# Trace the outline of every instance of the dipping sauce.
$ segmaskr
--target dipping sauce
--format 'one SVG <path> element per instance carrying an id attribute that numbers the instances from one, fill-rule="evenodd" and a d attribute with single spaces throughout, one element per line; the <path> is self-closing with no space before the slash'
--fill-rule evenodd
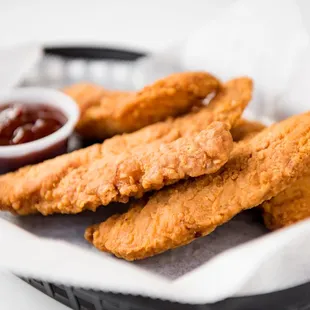
<path id="1" fill-rule="evenodd" d="M 44 104 L 33 104 L 18 102 L 13 102 L 0 106 L 0 146 L 16 145 L 34 141 L 49 135 L 61 128 L 68 120 L 62 112 L 54 108 Z"/>

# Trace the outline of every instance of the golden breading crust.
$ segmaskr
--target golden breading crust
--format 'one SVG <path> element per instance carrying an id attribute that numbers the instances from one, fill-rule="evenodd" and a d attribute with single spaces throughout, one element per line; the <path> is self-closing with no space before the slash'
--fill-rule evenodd
<path id="1" fill-rule="evenodd" d="M 263 212 L 263 217 L 265 225 L 269 230 L 274 230 L 285 227 L 310 217 L 310 175 L 303 176 L 297 181 L 282 192 L 270 200 L 265 202 L 261 205 Z M 234 141 L 244 140 L 253 135 L 256 134 L 264 128 L 264 125 L 255 122 L 251 122 L 241 119 L 231 131 Z"/>
<path id="2" fill-rule="evenodd" d="M 164 189 L 156 193 L 145 203 L 136 203 L 127 213 L 113 216 L 103 223 L 88 228 L 85 233 L 86 239 L 99 249 L 103 251 L 110 252 L 119 257 L 129 260 L 142 259 L 189 243 L 199 237 L 209 234 L 218 226 L 226 222 L 243 210 L 254 207 L 276 195 L 287 187 L 301 176 L 310 163 L 310 113 L 306 113 L 291 118 L 271 126 L 247 141 L 236 143 L 230 159 L 226 165 L 217 173 L 189 180 Z"/>
<path id="3" fill-rule="evenodd" d="M 284 227 L 288 226 L 302 220 L 310 217 L 310 174 L 302 176 L 299 180 L 282 192 L 270 200 L 263 203 L 262 205 L 264 222 L 266 227 L 271 230 L 275 230 Z"/>
<path id="4" fill-rule="evenodd" d="M 192 177 L 215 172 L 223 166 L 227 161 L 233 145 L 232 138 L 226 124 L 214 122 L 207 129 L 194 136 L 184 138 L 165 144 L 157 144 L 155 148 L 152 144 L 135 148 L 131 151 L 124 152 L 118 156 L 109 156 L 69 172 L 60 182 L 46 193 L 45 199 L 35 206 L 38 211 L 45 215 L 56 213 L 78 213 L 87 209 L 95 211 L 99 205 L 106 205 L 114 201 L 127 202 L 131 196 L 140 197 L 147 191 L 160 189 L 164 186 L 188 177 Z M 24 213 L 22 208 L 16 212 Z"/>
<path id="5" fill-rule="evenodd" d="M 151 144 L 153 148 L 158 148 L 160 144 L 171 142 L 183 137 L 189 137 L 205 129 L 214 121 L 220 121 L 226 123 L 229 129 L 233 126 L 240 117 L 251 98 L 252 90 L 252 81 L 247 78 L 239 78 L 230 81 L 225 84 L 223 88 L 207 107 L 202 108 L 198 112 L 189 114 L 176 119 L 154 124 L 133 133 L 114 137 L 105 141 L 103 144 L 97 144 L 87 148 L 68 154 L 57 157 L 39 164 L 22 168 L 15 172 L 0 176 L 0 210 L 6 210 L 20 214 L 26 215 L 32 213 L 37 213 L 39 208 L 43 214 L 48 214 L 54 211 L 58 206 L 54 206 L 50 211 L 50 203 L 47 203 L 48 207 L 44 211 L 44 205 L 48 202 L 53 202 L 54 197 L 53 189 L 58 187 L 64 178 L 69 174 L 73 175 L 75 170 L 79 170 L 100 159 L 110 160 L 116 156 L 124 152 L 131 151 L 137 146 Z M 69 199 L 65 204 L 62 200 L 62 205 L 58 207 L 60 212 L 77 212 L 74 208 L 70 211 L 71 203 Z M 74 190 L 78 193 L 84 194 L 85 189 L 80 187 L 80 178 L 74 183 Z M 66 190 L 64 187 L 64 201 L 67 197 Z"/>
<path id="6" fill-rule="evenodd" d="M 219 82 L 216 78 L 209 74 L 204 72 L 186 72 L 171 75 L 148 86 L 137 92 L 123 92 L 109 91 L 104 89 L 99 86 L 88 84 L 82 84 L 74 85 L 65 89 L 64 92 L 76 100 L 81 109 L 81 118 L 77 125 L 76 129 L 83 137 L 102 139 L 110 137 L 117 134 L 132 132 L 148 125 L 164 120 L 169 117 L 183 114 L 189 111 L 203 99 L 213 92 L 217 92 L 220 86 Z"/>
<path id="7" fill-rule="evenodd" d="M 242 140 L 248 139 L 252 137 L 256 134 L 263 130 L 266 126 L 259 122 L 255 121 L 250 121 L 245 119 L 241 119 L 236 123 L 235 127 L 231 129 L 231 133 L 235 142 L 238 142 Z"/>
<path id="8" fill-rule="evenodd" d="M 136 146 L 143 145 L 150 143 L 157 143 L 170 142 L 182 137 L 190 136 L 204 129 L 210 124 L 215 121 L 219 121 L 228 124 L 229 128 L 233 128 L 239 120 L 244 110 L 252 98 L 253 85 L 252 80 L 246 77 L 242 77 L 231 80 L 224 84 L 220 91 L 208 106 L 204 107 L 199 110 L 180 117 L 151 125 L 133 133 L 116 136 L 105 141 L 103 144 L 105 152 L 118 154 L 127 149 L 131 149 Z"/>

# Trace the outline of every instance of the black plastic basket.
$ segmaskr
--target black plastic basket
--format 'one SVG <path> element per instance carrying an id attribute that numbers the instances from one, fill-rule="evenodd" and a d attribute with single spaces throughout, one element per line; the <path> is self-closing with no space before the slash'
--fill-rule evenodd
<path id="1" fill-rule="evenodd" d="M 28 283 L 54 299 L 76 310 L 168 310 L 258 310 L 305 310 L 310 309 L 310 283 L 299 286 L 289 289 L 272 293 L 245 297 L 231 298 L 212 304 L 191 305 L 187 304 L 183 304 L 137 296 L 110 293 L 106 292 L 80 289 L 29 279 L 23 279 Z"/>
<path id="2" fill-rule="evenodd" d="M 274 293 L 245 297 L 231 298 L 212 304 L 196 305 L 182 304 L 144 297 L 81 289 L 40 281 L 33 279 L 22 279 L 52 298 L 76 310 L 153 310 L 157 309 L 168 310 L 187 310 L 191 309 L 198 310 L 266 310 L 270 309 L 275 310 L 303 310 L 310 309 L 310 283 Z M 102 61 L 111 62 L 111 67 L 115 63 L 120 62 L 124 62 L 128 64 L 129 75 L 130 73 L 131 64 L 136 60 L 145 55 L 145 53 L 107 48 L 81 47 L 58 47 L 54 48 L 47 48 L 44 50 L 46 57 L 40 65 L 40 71 L 45 69 L 46 62 L 50 58 L 54 58 L 61 59 L 65 65 L 68 62 L 76 60 L 82 60 L 89 66 L 91 62 Z M 24 85 L 30 85 L 37 84 L 50 86 L 52 78 L 47 74 L 43 73 L 43 77 L 39 76 L 25 80 Z M 61 85 L 67 81 L 61 81 Z"/>

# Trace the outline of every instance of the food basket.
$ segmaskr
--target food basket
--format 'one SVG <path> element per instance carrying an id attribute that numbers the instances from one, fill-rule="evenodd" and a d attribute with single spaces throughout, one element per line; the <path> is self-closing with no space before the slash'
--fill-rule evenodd
<path id="1" fill-rule="evenodd" d="M 266 310 L 270 309 L 275 310 L 297 310 L 310 309 L 310 283 L 285 290 L 263 295 L 230 298 L 213 304 L 204 304 L 194 305 L 174 303 L 158 299 L 99 291 L 88 290 L 30 279 L 22 279 L 52 298 L 76 310 L 114 310 L 118 309 L 135 310 L 175 309 L 186 310 L 192 309 L 201 310 L 232 310 L 236 309 L 247 310 Z M 21 84 L 25 86 L 36 86 L 59 87 L 81 81 L 89 81 L 100 84 L 112 89 L 130 90 L 135 88 L 135 82 L 137 60 L 146 55 L 141 52 L 107 48 L 75 47 L 44 48 L 44 57 L 37 66 Z"/>

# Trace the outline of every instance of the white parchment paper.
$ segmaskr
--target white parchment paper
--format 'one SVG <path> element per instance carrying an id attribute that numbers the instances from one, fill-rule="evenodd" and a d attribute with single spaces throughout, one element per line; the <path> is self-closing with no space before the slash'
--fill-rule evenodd
<path id="1" fill-rule="evenodd" d="M 31 43 L 25 44 L 25 43 L 0 49 L 0 89 L 3 90 L 13 87 L 22 81 L 32 68 L 38 62 L 42 55 L 42 50 L 40 44 Z"/>
<path id="2" fill-rule="evenodd" d="M 90 246 L 83 238 L 85 228 L 90 224 L 100 222 L 117 210 L 127 206 L 113 205 L 95 212 L 71 216 L 58 215 L 47 217 L 39 216 L 15 217 L 7 213 L 0 213 L 0 267 L 20 275 L 87 288 L 147 296 L 189 303 L 204 303 L 213 302 L 232 296 L 241 296 L 269 292 L 294 286 L 310 280 L 310 249 L 307 245 L 310 237 L 310 221 L 305 221 L 277 232 L 268 234 L 261 221 L 259 210 L 254 209 L 240 214 L 208 236 L 195 241 L 191 244 L 139 262 L 129 263 L 100 252 Z M 269 0 L 250 1 L 242 0 L 237 2 L 212 21 L 207 21 L 204 27 L 200 29 L 178 46 L 144 61 L 149 63 L 147 68 L 162 67 L 157 63 L 165 63 L 172 71 L 176 68 L 187 70 L 207 70 L 225 79 L 240 75 L 250 75 L 255 80 L 255 96 L 249 108 L 259 120 L 264 116 L 279 119 L 291 114 L 307 110 L 310 95 L 308 89 L 310 84 L 309 37 L 303 26 L 298 6 L 294 0 Z M 148 79 L 152 79 L 158 73 L 150 69 Z"/>

